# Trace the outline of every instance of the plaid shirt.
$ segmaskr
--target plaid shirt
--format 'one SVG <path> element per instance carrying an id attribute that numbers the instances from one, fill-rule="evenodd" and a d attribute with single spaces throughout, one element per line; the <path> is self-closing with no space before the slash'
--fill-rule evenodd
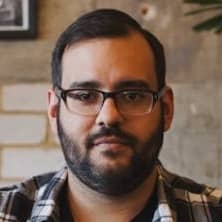
<path id="1" fill-rule="evenodd" d="M 157 184 L 158 205 L 154 213 L 152 222 L 222 222 L 222 190 L 212 188 L 198 184 L 192 181 L 167 172 L 160 163 L 157 166 L 159 174 Z M 35 177 L 18 185 L 0 189 L 0 222 L 21 222 L 60 221 L 65 221 L 60 216 L 59 210 L 58 197 L 64 189 L 61 189 L 66 186 L 67 174 L 67 169 L 66 167 L 56 173 L 51 173 Z"/>

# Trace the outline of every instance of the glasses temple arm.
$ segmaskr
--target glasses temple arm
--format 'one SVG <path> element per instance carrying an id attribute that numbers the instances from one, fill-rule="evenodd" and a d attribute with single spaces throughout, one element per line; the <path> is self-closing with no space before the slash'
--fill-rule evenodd
<path id="1" fill-rule="evenodd" d="M 157 93 L 157 100 L 158 100 L 163 96 L 166 91 L 167 87 L 165 87 L 165 86 L 161 88 Z"/>

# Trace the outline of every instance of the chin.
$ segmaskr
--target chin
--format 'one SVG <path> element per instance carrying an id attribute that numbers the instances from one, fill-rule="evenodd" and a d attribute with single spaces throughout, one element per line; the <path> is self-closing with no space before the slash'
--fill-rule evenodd
<path id="1" fill-rule="evenodd" d="M 96 170 L 102 174 L 115 174 L 120 172 L 127 171 L 130 167 L 130 161 L 128 160 L 102 160 L 102 161 L 95 163 L 97 164 L 92 164 Z"/>
<path id="2" fill-rule="evenodd" d="M 132 160 L 132 152 L 128 152 L 126 155 L 126 152 L 122 153 L 116 152 L 107 151 L 103 152 L 97 153 L 93 155 L 92 154 L 90 160 L 91 164 L 101 172 L 103 172 L 101 171 L 113 173 L 112 172 L 125 170 L 129 168 Z"/>

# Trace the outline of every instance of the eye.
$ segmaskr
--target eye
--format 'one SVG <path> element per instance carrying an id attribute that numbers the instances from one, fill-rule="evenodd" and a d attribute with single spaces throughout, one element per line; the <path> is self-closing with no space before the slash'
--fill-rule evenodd
<path id="1" fill-rule="evenodd" d="M 87 104 L 91 103 L 95 103 L 99 100 L 99 96 L 100 97 L 98 92 L 91 90 L 74 90 L 76 91 L 72 91 L 67 94 L 67 96 L 71 99 L 77 101 L 75 102 L 89 103 Z"/>
<path id="2" fill-rule="evenodd" d="M 136 91 L 126 91 L 121 95 L 123 95 L 123 99 L 126 101 L 131 102 L 137 102 L 144 101 L 146 98 L 147 97 L 145 93 L 144 92 Z"/>

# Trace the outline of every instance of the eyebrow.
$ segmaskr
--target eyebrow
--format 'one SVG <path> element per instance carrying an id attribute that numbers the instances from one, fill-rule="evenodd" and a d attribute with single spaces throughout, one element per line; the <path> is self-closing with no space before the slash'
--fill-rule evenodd
<path id="1" fill-rule="evenodd" d="M 122 81 L 116 84 L 115 89 L 115 90 L 131 88 L 136 88 L 149 89 L 151 88 L 149 84 L 146 82 L 142 80 L 125 80 L 127 81 Z"/>
<path id="2" fill-rule="evenodd" d="M 123 89 L 136 88 L 136 89 L 140 88 L 145 89 L 149 89 L 151 88 L 149 84 L 145 81 L 141 80 L 124 80 L 119 82 L 114 85 L 114 90 L 119 90 Z M 84 81 L 82 82 L 72 82 L 69 87 L 70 89 L 77 88 L 90 88 L 95 89 L 102 88 L 102 84 L 100 82 L 96 81 Z"/>
<path id="3" fill-rule="evenodd" d="M 101 86 L 101 84 L 99 82 L 95 81 L 84 81 L 82 82 L 75 82 L 71 83 L 69 87 L 70 89 L 75 88 L 94 88 L 92 89 L 100 88 Z"/>

